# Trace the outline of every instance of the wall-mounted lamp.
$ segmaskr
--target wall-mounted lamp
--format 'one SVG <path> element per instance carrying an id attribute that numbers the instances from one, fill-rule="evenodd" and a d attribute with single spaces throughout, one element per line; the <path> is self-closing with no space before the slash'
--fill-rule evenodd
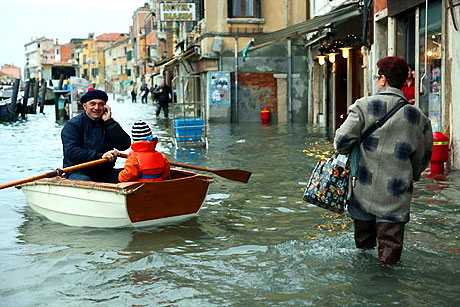
<path id="1" fill-rule="evenodd" d="M 320 55 L 317 56 L 318 60 L 318 62 L 320 65 L 324 65 L 325 64 L 327 55 L 326 55 L 328 50 L 327 49 L 324 45 L 321 45 L 319 49 Z"/>
<path id="2" fill-rule="evenodd" d="M 329 62 L 334 63 L 336 59 L 335 56 L 339 53 L 333 52 L 329 52 L 331 53 L 328 53 Z"/>
<path id="3" fill-rule="evenodd" d="M 320 65 L 324 65 L 326 60 L 325 61 L 326 56 L 324 55 L 318 55 L 317 58 L 318 58 L 318 62 Z"/>
<path id="4" fill-rule="evenodd" d="M 344 58 L 348 58 L 349 56 L 349 51 L 353 48 L 349 47 L 341 47 L 343 48 L 339 48 L 342 52 L 343 59 Z"/>

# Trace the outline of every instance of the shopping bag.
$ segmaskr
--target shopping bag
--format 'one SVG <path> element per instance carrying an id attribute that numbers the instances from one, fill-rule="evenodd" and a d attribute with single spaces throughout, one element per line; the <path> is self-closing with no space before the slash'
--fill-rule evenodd
<path id="1" fill-rule="evenodd" d="M 348 200 L 350 168 L 350 159 L 349 155 L 334 153 L 331 157 L 326 160 L 319 161 L 313 170 L 308 182 L 307 187 L 302 198 L 307 202 L 336 213 L 343 213 L 346 207 Z"/>

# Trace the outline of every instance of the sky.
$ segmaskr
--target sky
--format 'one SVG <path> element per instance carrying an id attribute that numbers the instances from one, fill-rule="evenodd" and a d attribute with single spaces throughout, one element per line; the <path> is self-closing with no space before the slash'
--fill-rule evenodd
<path id="1" fill-rule="evenodd" d="M 90 32 L 97 36 L 104 33 L 129 33 L 129 28 L 132 24 L 132 17 L 135 10 L 150 1 L 142 0 L 75 0 L 71 1 L 67 0 L 0 0 L 0 65 L 11 64 L 20 67 L 22 74 L 25 63 L 25 52 L 24 45 L 37 38 L 44 36 L 51 39 L 58 40 L 59 44 L 69 43 L 71 38 L 87 38 Z"/>

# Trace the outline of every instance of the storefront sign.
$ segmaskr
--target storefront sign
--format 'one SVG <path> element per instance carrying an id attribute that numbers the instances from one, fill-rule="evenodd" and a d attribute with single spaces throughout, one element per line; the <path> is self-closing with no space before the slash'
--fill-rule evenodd
<path id="1" fill-rule="evenodd" d="M 195 3 L 160 3 L 160 21 L 176 21 L 178 22 L 183 21 L 196 21 L 196 16 Z"/>

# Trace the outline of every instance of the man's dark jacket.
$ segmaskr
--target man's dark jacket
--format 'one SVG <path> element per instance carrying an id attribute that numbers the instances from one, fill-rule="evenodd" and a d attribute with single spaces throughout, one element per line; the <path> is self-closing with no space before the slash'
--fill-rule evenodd
<path id="1" fill-rule="evenodd" d="M 61 138 L 63 146 L 63 168 L 94 160 L 100 159 L 104 153 L 115 148 L 122 151 L 127 149 L 131 146 L 131 141 L 129 136 L 115 120 L 111 118 L 106 121 L 101 119 L 95 120 L 92 119 L 84 112 L 79 115 L 69 120 L 61 131 Z M 111 170 L 115 163 L 109 162 L 76 171 L 90 176 L 100 175 Z"/>
<path id="2" fill-rule="evenodd" d="M 170 87 L 166 85 L 164 87 L 160 86 L 154 89 L 153 93 L 158 100 L 159 105 L 162 106 L 167 106 L 170 101 L 170 96 L 172 93 L 172 91 Z M 160 90 L 162 89 L 163 91 Z"/>

